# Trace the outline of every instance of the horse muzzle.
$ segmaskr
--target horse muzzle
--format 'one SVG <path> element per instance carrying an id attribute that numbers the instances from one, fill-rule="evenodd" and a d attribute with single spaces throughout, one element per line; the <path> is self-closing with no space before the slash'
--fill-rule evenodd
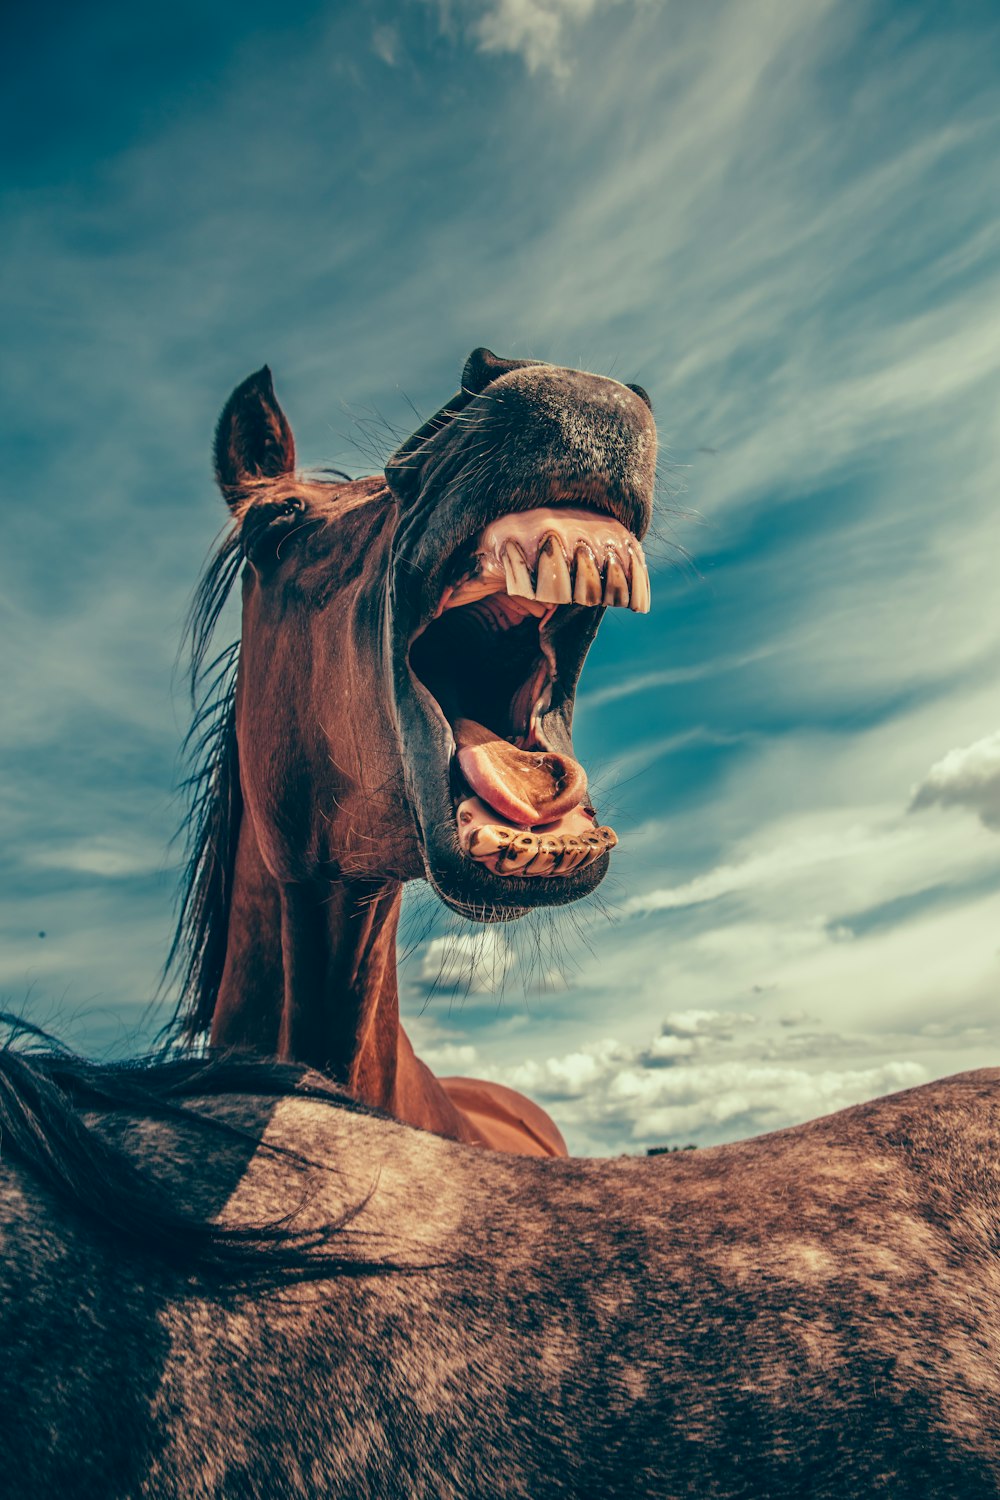
<path id="1" fill-rule="evenodd" d="M 426 424 L 422 445 L 404 445 L 405 461 L 387 466 L 390 482 L 405 473 L 393 587 L 390 592 L 397 710 L 409 792 L 421 832 L 427 873 L 443 899 L 468 915 L 501 918 L 517 915 L 528 906 L 560 904 L 585 894 L 602 879 L 618 836 L 599 821 L 570 736 L 575 690 L 587 651 L 607 607 L 649 611 L 649 577 L 640 537 L 649 519 L 655 432 L 646 400 L 616 382 L 544 366 L 510 367 L 456 420 L 452 409 L 441 426 Z M 488 483 L 465 459 L 484 445 L 493 453 Z M 425 484 L 414 485 L 414 472 L 424 469 Z"/>

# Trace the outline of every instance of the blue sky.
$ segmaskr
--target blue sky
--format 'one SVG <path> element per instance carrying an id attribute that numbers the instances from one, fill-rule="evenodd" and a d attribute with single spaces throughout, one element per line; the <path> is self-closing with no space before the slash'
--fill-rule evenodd
<path id="1" fill-rule="evenodd" d="M 414 892 L 402 998 L 416 1040 L 436 1067 L 505 1077 L 546 1100 L 577 1150 L 637 1150 L 657 1141 L 732 1139 L 957 1068 L 998 1061 L 1000 742 L 996 519 L 1000 469 L 1000 16 L 994 7 L 817 0 L 459 0 L 347 6 L 175 5 L 162 15 L 111 3 L 13 19 L 0 106 L 14 153 L 3 187 L 5 499 L 0 585 L 4 640 L 0 991 L 93 1049 L 137 1045 L 169 933 L 177 753 L 187 708 L 171 673 L 188 595 L 223 517 L 207 461 L 213 422 L 232 385 L 267 360 L 306 461 L 370 472 L 402 430 L 446 399 L 472 346 L 608 372 L 651 391 L 666 453 L 651 616 L 608 615 L 583 681 L 575 741 L 622 841 L 602 904 L 561 921 L 537 962 L 531 932 L 471 936 Z"/>

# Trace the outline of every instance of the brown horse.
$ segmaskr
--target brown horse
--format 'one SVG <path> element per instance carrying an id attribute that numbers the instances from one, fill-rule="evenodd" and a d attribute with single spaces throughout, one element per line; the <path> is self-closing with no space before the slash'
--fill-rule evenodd
<path id="1" fill-rule="evenodd" d="M 647 1160 L 533 1160 L 474 1150 L 374 1114 L 314 1073 L 246 1058 L 110 1069 L 0 1048 L 0 1488 L 5 1500 L 239 1500 L 326 1500 L 515 1500 L 997 1500 L 1000 1480 L 1000 1072 L 985 1070 L 852 1108 L 830 1118 L 741 1144 Z"/>
<path id="2" fill-rule="evenodd" d="M 183 1022 L 190 1037 L 210 1028 L 212 1042 L 318 1066 L 365 1102 L 449 1138 L 530 1154 L 565 1154 L 562 1136 L 540 1108 L 500 1085 L 434 1077 L 415 1056 L 398 1019 L 396 936 L 403 882 L 425 877 L 448 907 L 479 922 L 508 921 L 535 907 L 570 902 L 593 890 L 605 874 L 616 835 L 599 824 L 570 738 L 574 693 L 585 656 L 607 606 L 648 609 L 648 579 L 640 543 L 651 513 L 657 439 L 648 399 L 640 387 L 531 361 L 505 361 L 481 348 L 466 363 L 460 392 L 396 452 L 382 477 L 318 481 L 297 473 L 293 438 L 265 368 L 239 386 L 223 411 L 216 435 L 216 472 L 234 524 L 201 589 L 195 615 L 195 658 L 199 665 L 228 588 L 243 569 L 243 628 L 234 688 L 212 704 L 200 716 L 206 761 L 198 786 L 196 835 L 174 956 L 183 966 Z"/>

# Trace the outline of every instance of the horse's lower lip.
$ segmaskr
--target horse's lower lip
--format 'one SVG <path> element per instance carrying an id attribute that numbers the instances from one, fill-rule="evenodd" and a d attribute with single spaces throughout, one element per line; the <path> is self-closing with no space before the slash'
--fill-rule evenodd
<path id="1" fill-rule="evenodd" d="M 519 875 L 530 878 L 566 878 L 593 863 L 618 843 L 613 830 L 598 825 L 595 811 L 586 801 L 586 775 L 572 756 L 561 756 L 545 750 L 518 750 L 481 726 L 460 720 L 454 727 L 457 744 L 451 767 L 457 835 L 462 853 L 481 868 L 501 877 Z"/>

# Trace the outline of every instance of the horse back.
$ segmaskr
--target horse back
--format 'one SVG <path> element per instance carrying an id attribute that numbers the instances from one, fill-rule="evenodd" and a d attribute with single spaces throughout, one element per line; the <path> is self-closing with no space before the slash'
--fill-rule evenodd
<path id="1" fill-rule="evenodd" d="M 490 1155 L 390 1123 L 295 1099 L 265 1109 L 267 1140 L 320 1162 L 303 1204 L 304 1178 L 277 1154 L 215 1144 L 154 1120 L 129 1127 L 123 1145 L 222 1219 L 299 1208 L 309 1225 L 366 1201 L 350 1232 L 371 1270 L 275 1288 L 191 1279 L 88 1223 L 11 1162 L 4 1164 L 0 1309 L 0 1442 L 7 1495 L 156 1496 L 298 1495 L 783 1497 L 980 1496 L 1000 1494 L 1000 1331 L 998 1289 L 1000 1074 L 980 1073 L 915 1090 L 753 1142 L 645 1161 L 535 1161 Z"/>

